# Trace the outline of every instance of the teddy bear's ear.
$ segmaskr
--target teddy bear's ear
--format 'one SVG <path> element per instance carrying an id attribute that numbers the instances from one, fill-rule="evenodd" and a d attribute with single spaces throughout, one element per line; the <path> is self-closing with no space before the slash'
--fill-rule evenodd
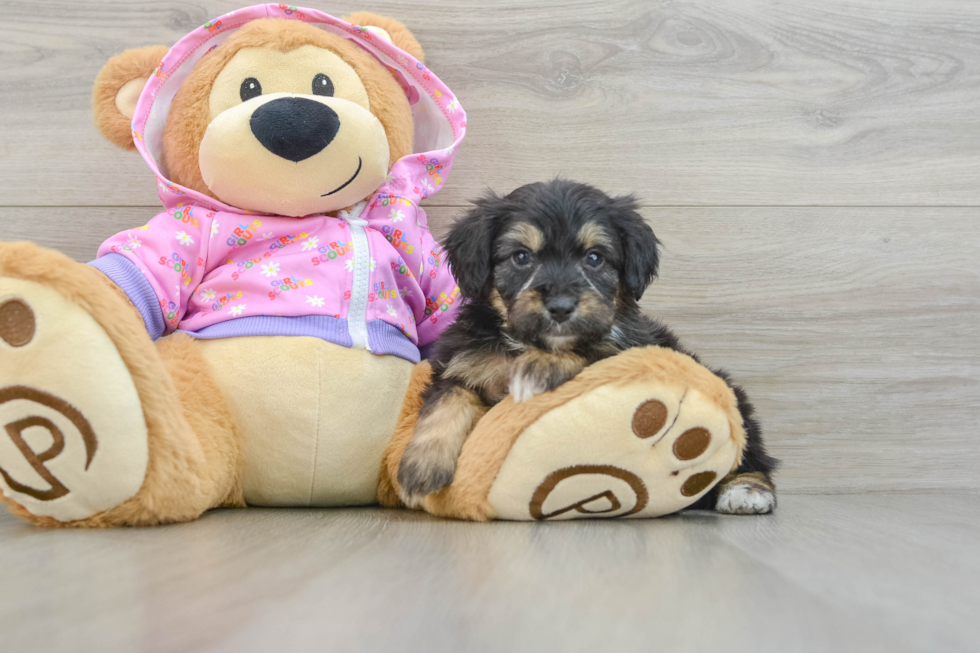
<path id="1" fill-rule="evenodd" d="M 96 79 L 92 95 L 92 102 L 96 126 L 107 140 L 124 149 L 134 149 L 131 127 L 131 120 L 134 114 L 138 98 L 146 82 L 169 49 L 165 46 L 148 46 L 128 50 L 111 58 L 102 69 Z"/>
<path id="2" fill-rule="evenodd" d="M 344 19 L 352 24 L 370 28 L 379 28 L 385 32 L 381 37 L 388 36 L 388 40 L 399 48 L 415 57 L 420 62 L 424 62 L 424 53 L 419 43 L 408 29 L 399 21 L 367 12 L 357 12 Z M 374 32 L 376 30 L 368 30 Z"/>

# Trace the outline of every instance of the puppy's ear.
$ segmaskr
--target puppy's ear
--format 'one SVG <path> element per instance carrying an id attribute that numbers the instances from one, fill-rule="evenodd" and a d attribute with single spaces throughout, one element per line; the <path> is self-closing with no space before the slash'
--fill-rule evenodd
<path id="1" fill-rule="evenodd" d="M 356 12 L 345 18 L 351 24 L 369 28 L 369 31 L 376 34 L 380 31 L 379 36 L 392 43 L 397 47 L 413 56 L 420 62 L 424 62 L 424 53 L 422 48 L 410 31 L 400 22 L 396 20 L 368 12 Z"/>
<path id="2" fill-rule="evenodd" d="M 476 206 L 455 222 L 445 241 L 445 248 L 449 264 L 463 294 L 469 297 L 481 296 L 489 284 L 493 267 L 493 245 L 501 222 L 507 215 L 507 199 L 491 193 L 473 202 Z"/>
<path id="3" fill-rule="evenodd" d="M 655 236 L 652 230 L 637 211 L 638 203 L 633 195 L 614 198 L 610 213 L 613 223 L 619 232 L 624 257 L 622 285 L 633 299 L 639 300 L 657 274 L 659 262 L 659 253 L 658 249 L 660 242 Z"/>
<path id="4" fill-rule="evenodd" d="M 169 49 L 165 46 L 149 46 L 127 50 L 111 58 L 102 69 L 96 79 L 92 95 L 92 102 L 96 126 L 107 140 L 124 149 L 134 149 L 131 122 L 140 93 L 156 67 Z"/>

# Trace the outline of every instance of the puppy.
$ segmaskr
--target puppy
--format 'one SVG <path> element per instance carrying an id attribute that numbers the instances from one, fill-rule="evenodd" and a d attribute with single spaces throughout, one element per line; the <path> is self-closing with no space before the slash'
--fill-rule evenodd
<path id="1" fill-rule="evenodd" d="M 401 460 L 398 476 L 403 502 L 414 507 L 422 497 L 451 483 L 462 444 L 484 412 L 509 394 L 518 402 L 555 388 L 575 376 L 587 365 L 635 346 L 659 345 L 687 353 L 667 327 L 641 313 L 637 302 L 658 272 L 658 239 L 636 210 L 633 197 L 612 198 L 590 186 L 562 180 L 524 185 L 503 198 L 492 194 L 475 202 L 475 207 L 453 225 L 445 244 L 448 260 L 467 302 L 437 343 L 432 385 L 426 390 L 415 431 Z M 748 436 L 741 466 L 692 507 L 714 509 L 722 513 L 754 514 L 771 512 L 777 504 L 771 475 L 778 461 L 767 455 L 752 407 L 740 387 L 732 385 Z M 723 371 L 714 372 L 729 382 Z"/>

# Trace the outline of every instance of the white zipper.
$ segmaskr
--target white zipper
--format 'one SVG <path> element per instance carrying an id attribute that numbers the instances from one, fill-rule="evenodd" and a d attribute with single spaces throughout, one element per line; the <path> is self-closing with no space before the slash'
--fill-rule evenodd
<path id="1" fill-rule="evenodd" d="M 345 220 L 350 225 L 353 266 L 353 276 L 347 323 L 353 348 L 360 348 L 371 351 L 368 336 L 366 313 L 368 306 L 370 256 L 365 226 L 369 223 L 359 217 L 367 205 L 367 201 L 362 201 L 347 211 L 338 211 L 338 217 Z"/>

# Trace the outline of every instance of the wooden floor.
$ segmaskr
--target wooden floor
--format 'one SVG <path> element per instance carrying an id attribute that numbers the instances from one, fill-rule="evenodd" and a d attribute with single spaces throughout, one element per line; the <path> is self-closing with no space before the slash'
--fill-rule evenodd
<path id="1" fill-rule="evenodd" d="M 534 524 L 450 522 L 403 511 L 372 509 L 218 511 L 195 523 L 154 529 L 111 531 L 40 531 L 7 514 L 0 517 L 3 563 L 0 625 L 4 651 L 143 652 L 242 651 L 618 651 L 889 652 L 976 651 L 980 633 L 976 612 L 980 599 L 980 495 L 936 493 L 785 496 L 777 514 L 751 519 L 698 511 L 656 520 Z"/>
<path id="2" fill-rule="evenodd" d="M 980 532 L 980 4 L 971 0 L 830 0 L 485 2 L 457 0 L 423 3 L 338 0 L 314 5 L 339 16 L 363 8 L 403 19 L 426 47 L 428 64 L 456 94 L 469 115 L 468 134 L 446 188 L 426 206 L 438 235 L 475 195 L 561 174 L 618 193 L 635 192 L 664 247 L 662 275 L 642 300 L 645 309 L 669 322 L 708 363 L 727 368 L 755 399 L 772 451 L 783 460 L 779 513 L 767 518 L 726 518 L 702 513 L 646 523 L 476 526 L 376 510 L 220 512 L 186 526 L 144 531 L 69 533 L 40 531 L 0 516 L 0 630 L 3 650 L 291 650 L 290 644 L 318 650 L 976 650 L 980 635 Z M 130 46 L 167 44 L 245 0 L 63 0 L 3 4 L 0 19 L 0 239 L 30 239 L 88 261 L 106 236 L 142 222 L 159 210 L 153 180 L 142 161 L 103 142 L 90 122 L 91 83 L 107 57 Z"/>

